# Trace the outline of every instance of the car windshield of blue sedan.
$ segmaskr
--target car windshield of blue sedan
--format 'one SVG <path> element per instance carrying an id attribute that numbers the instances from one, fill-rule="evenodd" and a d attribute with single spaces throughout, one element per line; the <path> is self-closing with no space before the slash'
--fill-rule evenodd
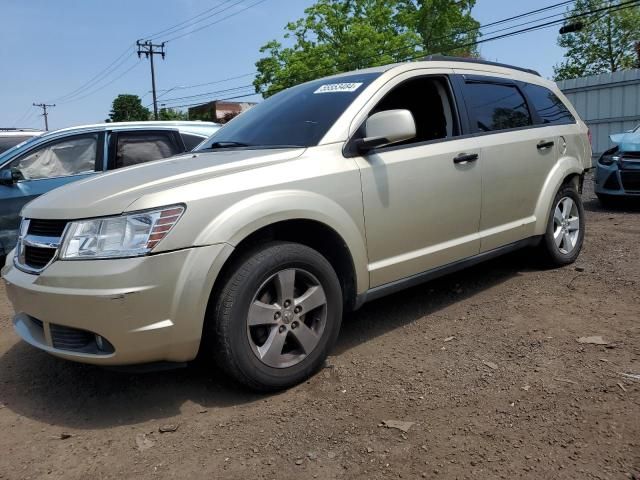
<path id="1" fill-rule="evenodd" d="M 242 147 L 261 147 L 272 148 L 293 146 L 306 147 L 317 145 L 329 129 L 346 109 L 381 73 L 361 73 L 313 81 L 280 92 L 244 113 L 223 127 L 198 148 L 198 151 Z"/>
<path id="2" fill-rule="evenodd" d="M 8 149 L 0 154 L 0 167 L 7 160 L 13 157 L 16 152 L 23 150 L 25 146 L 30 145 L 30 144 L 39 140 L 43 137 L 40 136 L 32 136 L 26 140 Z"/>

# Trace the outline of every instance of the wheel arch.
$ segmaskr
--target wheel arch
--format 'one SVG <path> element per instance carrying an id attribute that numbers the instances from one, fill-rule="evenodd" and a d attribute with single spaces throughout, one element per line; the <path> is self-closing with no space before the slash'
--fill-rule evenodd
<path id="1" fill-rule="evenodd" d="M 335 269 L 340 279 L 345 297 L 348 302 L 354 301 L 356 295 L 365 291 L 369 287 L 368 267 L 364 234 L 349 213 L 334 201 L 315 193 L 294 191 L 283 191 L 259 194 L 243 200 L 233 205 L 219 215 L 203 229 L 197 240 L 198 244 L 226 243 L 235 248 L 224 264 L 214 283 L 213 292 L 226 271 L 247 249 L 270 240 L 280 240 L 300 243 L 315 249 L 325 256 Z"/>
<path id="2" fill-rule="evenodd" d="M 564 185 L 570 183 L 574 185 L 578 191 L 580 191 L 585 168 L 580 160 L 574 157 L 562 157 L 553 167 L 546 179 L 537 201 L 535 212 L 536 222 L 535 231 L 535 235 L 542 235 L 546 232 L 548 218 L 552 207 L 553 201 L 559 189 Z"/>

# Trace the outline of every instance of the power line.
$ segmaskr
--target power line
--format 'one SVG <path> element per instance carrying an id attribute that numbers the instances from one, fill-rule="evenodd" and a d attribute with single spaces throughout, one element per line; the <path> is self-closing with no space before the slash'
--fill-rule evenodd
<path id="1" fill-rule="evenodd" d="M 133 67 L 127 70 L 111 81 L 89 94 L 77 97 L 89 89 L 117 71 L 126 61 L 126 56 L 129 52 L 131 47 L 127 47 L 127 49 L 105 68 L 92 77 L 86 82 L 79 87 L 72 91 L 55 99 L 55 101 L 66 103 L 84 98 L 100 90 L 105 86 L 109 85 L 129 72 Z M 202 21 L 219 14 L 241 3 L 237 2 L 227 7 L 188 25 L 183 25 L 207 12 L 217 9 L 234 0 L 226 0 L 226 1 L 174 26 L 152 34 L 149 38 L 154 38 L 163 32 L 174 31 L 171 33 L 176 33 L 181 30 L 191 27 Z M 169 40 L 175 40 L 223 21 L 266 1 L 267 0 L 260 0 L 240 10 L 194 30 L 174 37 Z M 219 82 L 206 82 L 206 84 L 213 84 Z"/>
<path id="2" fill-rule="evenodd" d="M 485 39 L 481 39 L 470 44 L 454 47 L 457 48 L 462 48 L 504 38 L 518 34 L 526 33 L 532 31 L 553 26 L 558 25 L 572 19 L 580 18 L 604 11 L 610 13 L 640 5 L 640 0 L 630 0 L 614 6 L 601 7 L 601 8 L 563 18 L 513 32 Z"/>
<path id="3" fill-rule="evenodd" d="M 506 38 L 537 30 L 551 27 L 562 23 L 566 20 L 583 17 L 604 11 L 613 12 L 635 7 L 640 5 L 640 0 L 630 0 L 617 5 L 604 7 L 579 14 L 577 14 L 564 18 L 515 31 L 504 34 L 478 40 L 461 45 L 453 45 L 450 49 L 436 53 L 446 53 L 454 49 L 465 48 L 488 42 Z M 410 61 L 425 57 L 433 53 L 419 52 L 415 52 L 400 61 Z M 279 88 L 272 90 L 268 90 L 268 93 L 274 94 L 287 88 Z M 398 53 L 409 49 L 405 48 L 400 50 L 397 50 L 393 53 Z M 367 59 L 372 60 L 380 56 L 370 57 Z M 314 71 L 320 71 L 319 68 Z M 534 23 L 538 20 L 530 22 Z M 340 68 L 339 64 L 336 68 Z M 390 52 L 383 52 L 388 54 Z"/>
<path id="4" fill-rule="evenodd" d="M 489 23 L 490 24 L 483 25 L 469 31 L 485 28 L 489 26 L 501 24 L 519 18 L 523 18 L 527 16 L 563 6 L 573 2 L 575 0 L 570 0 L 553 5 L 544 8 L 538 9 L 515 16 Z M 251 85 L 244 85 L 228 89 L 221 90 L 193 95 L 166 99 L 164 103 L 168 104 L 169 103 L 192 98 L 192 99 L 225 93 L 229 93 L 246 88 L 253 87 L 252 83 Z M 564 14 L 557 14 L 551 16 L 512 26 L 505 29 L 498 30 L 490 33 L 497 33 L 501 31 L 508 30 L 521 26 L 537 22 L 544 19 L 553 17 Z M 183 87 L 184 88 L 193 88 L 202 85 L 225 82 L 238 77 L 231 77 L 231 78 L 219 80 L 214 82 L 210 82 Z M 204 99 L 197 104 L 177 105 L 173 105 L 173 108 L 196 105 L 202 103 Z M 400 53 L 408 50 L 406 47 L 405 48 L 386 53 Z M 377 55 L 376 57 L 369 57 L 368 60 L 379 58 Z M 418 56 L 424 56 L 425 52 L 420 52 Z M 489 38 L 482 41 L 490 41 L 495 38 Z M 254 74 L 247 74 L 240 77 L 252 75 Z M 458 35 L 462 32 L 459 32 L 453 35 Z M 460 48 L 458 45 L 452 48 Z M 315 71 L 324 70 L 322 69 L 316 69 Z M 413 49 L 414 47 L 409 47 Z"/>
<path id="5" fill-rule="evenodd" d="M 112 73 L 120 67 L 128 54 L 129 54 L 132 46 L 128 46 L 126 50 L 120 54 L 117 58 L 106 67 L 76 89 L 66 94 L 56 98 L 54 101 L 60 101 L 67 100 L 81 93 L 97 83 L 102 79 Z"/>
<path id="6" fill-rule="evenodd" d="M 255 93 L 250 93 L 233 96 L 219 99 L 221 98 L 212 99 L 211 101 L 225 101 L 243 98 L 254 96 L 260 94 L 253 92 Z M 171 108 L 182 108 L 200 105 L 204 102 L 198 102 L 196 103 L 195 103 L 179 105 L 172 106 Z"/>
<path id="7" fill-rule="evenodd" d="M 526 12 L 510 17 L 502 19 L 483 25 L 477 27 L 434 39 L 434 41 L 439 41 L 444 39 L 453 37 L 492 26 L 502 24 L 514 20 L 561 7 L 569 4 L 575 2 L 575 0 L 566 0 L 556 4 Z M 197 87 L 221 83 L 245 77 L 257 75 L 255 71 L 254 72 L 245 74 L 238 76 L 226 78 L 214 81 L 179 87 L 174 87 L 175 90 L 197 88 Z M 496 31 L 488 32 L 490 34 L 528 24 L 530 23 L 524 23 Z M 394 51 L 386 52 L 391 54 L 395 53 L 399 53 L 409 50 L 405 47 Z M 531 23 L 551 17 L 565 14 L 562 13 L 529 22 Z"/>
<path id="8" fill-rule="evenodd" d="M 190 85 L 173 87 L 174 90 L 181 90 L 186 89 L 197 88 L 203 86 L 211 85 L 215 84 L 224 83 L 228 81 L 235 80 L 246 77 L 251 76 L 255 76 L 256 72 L 249 73 L 240 75 L 219 80 L 208 82 Z"/>
<path id="9" fill-rule="evenodd" d="M 183 30 L 191 27 L 225 11 L 242 2 L 242 0 L 238 1 L 234 4 L 226 8 L 217 11 L 209 15 L 202 16 L 212 11 L 219 9 L 225 5 L 236 0 L 224 0 L 223 2 L 217 5 L 197 14 L 192 17 L 173 26 L 144 37 L 147 39 L 152 40 L 163 35 L 174 34 L 181 30 Z M 197 21 L 198 17 L 203 17 L 198 20 Z M 197 20 L 194 23 L 193 20 Z"/>
<path id="10" fill-rule="evenodd" d="M 119 75 L 103 85 L 96 89 L 79 97 L 73 98 L 69 100 L 62 102 L 62 104 L 72 103 L 81 100 L 90 96 L 102 90 L 108 86 L 112 84 L 123 77 L 131 71 L 141 63 L 136 61 L 131 67 L 124 71 Z"/>
<path id="11" fill-rule="evenodd" d="M 223 93 L 231 93 L 237 90 L 246 88 L 251 87 L 253 88 L 253 84 L 249 84 L 216 91 L 206 92 L 199 94 L 192 95 L 179 97 L 175 97 L 167 99 L 165 99 L 165 103 L 179 100 L 183 100 L 205 96 L 215 95 Z"/>
<path id="12" fill-rule="evenodd" d="M 14 127 L 18 126 L 18 125 L 24 121 L 33 114 L 34 110 L 32 110 L 33 106 L 34 105 L 31 105 L 27 107 L 27 108 L 24 112 L 13 124 Z"/>
<path id="13" fill-rule="evenodd" d="M 507 18 L 489 23 L 482 26 L 479 28 L 485 28 L 508 22 L 512 20 L 516 20 L 522 18 L 546 11 L 555 9 L 575 2 L 575 0 L 568 0 L 559 3 L 542 8 L 534 10 L 520 14 Z"/>
<path id="14" fill-rule="evenodd" d="M 259 0 L 239 10 L 213 22 L 211 22 L 193 30 L 187 32 L 165 40 L 165 42 L 169 42 L 174 41 L 202 30 L 211 26 L 219 23 L 227 19 L 237 15 L 258 5 L 263 3 L 268 0 Z M 231 6 L 236 6 L 239 2 Z"/>

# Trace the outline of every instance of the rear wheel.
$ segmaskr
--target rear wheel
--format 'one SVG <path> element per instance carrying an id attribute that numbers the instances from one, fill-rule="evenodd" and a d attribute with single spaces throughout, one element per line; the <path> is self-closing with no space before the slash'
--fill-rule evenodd
<path id="1" fill-rule="evenodd" d="M 548 221 L 547 230 L 541 245 L 546 257 L 552 265 L 559 266 L 570 264 L 576 260 L 581 250 L 584 238 L 585 227 L 583 206 L 580 195 L 572 185 L 563 185 L 555 197 Z"/>
<path id="2" fill-rule="evenodd" d="M 280 389 L 294 385 L 309 377 L 322 365 L 338 335 L 342 314 L 342 296 L 339 281 L 330 263 L 316 251 L 303 245 L 290 243 L 274 243 L 248 253 L 233 266 L 216 301 L 213 317 L 208 319 L 212 339 L 210 347 L 218 363 L 224 371 L 241 383 L 253 389 L 264 391 Z"/>

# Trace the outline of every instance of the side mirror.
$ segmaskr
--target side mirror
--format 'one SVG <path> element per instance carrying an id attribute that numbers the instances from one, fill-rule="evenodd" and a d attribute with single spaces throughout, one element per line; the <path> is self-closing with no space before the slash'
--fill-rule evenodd
<path id="1" fill-rule="evenodd" d="M 357 145 L 359 152 L 364 153 L 374 148 L 388 145 L 412 139 L 416 136 L 416 127 L 414 119 L 410 111 L 405 109 L 399 109 L 395 110 L 389 110 L 376 113 L 367 119 L 365 126 L 365 138 L 358 140 Z"/>
<path id="2" fill-rule="evenodd" d="M 13 168 L 8 168 L 0 171 L 0 185 L 12 186 L 17 182 L 24 179 L 24 177 L 19 169 Z"/>

